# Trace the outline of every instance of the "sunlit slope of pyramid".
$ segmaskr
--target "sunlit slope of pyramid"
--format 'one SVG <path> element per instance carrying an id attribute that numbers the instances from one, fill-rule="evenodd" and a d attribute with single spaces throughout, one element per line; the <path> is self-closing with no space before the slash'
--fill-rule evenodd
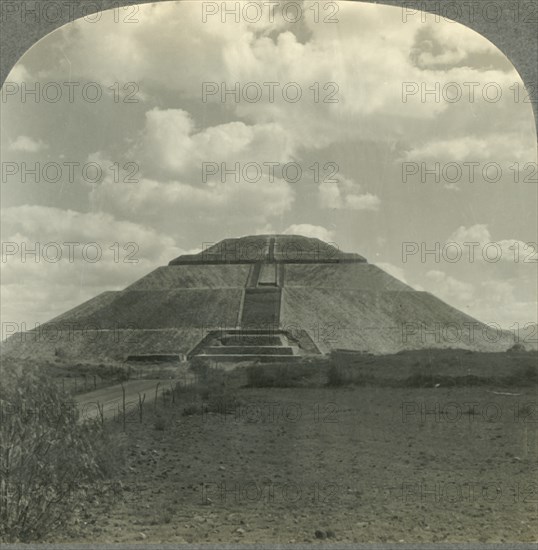
<path id="1" fill-rule="evenodd" d="M 379 354 L 396 352 L 404 349 L 455 348 L 489 351 L 504 351 L 514 343 L 511 335 L 494 331 L 428 293 L 417 291 L 367 261 L 361 255 L 341 252 L 333 245 L 308 237 L 283 235 L 259 235 L 226 240 L 206 247 L 200 254 L 180 256 L 118 292 L 106 292 L 46 323 L 39 330 L 13 336 L 3 344 L 3 352 L 22 356 L 51 356 L 56 355 L 91 358 L 108 357 L 122 359 L 147 356 L 200 356 L 223 360 L 275 359 L 288 361 L 304 355 L 326 353 L 332 349 L 347 349 Z"/>

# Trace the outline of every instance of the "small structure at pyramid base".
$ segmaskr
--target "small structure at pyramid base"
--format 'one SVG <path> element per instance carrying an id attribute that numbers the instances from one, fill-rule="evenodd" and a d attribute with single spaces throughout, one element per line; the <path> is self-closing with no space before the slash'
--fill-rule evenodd
<path id="1" fill-rule="evenodd" d="M 222 362 L 258 361 L 293 362 L 307 356 L 325 354 L 335 349 L 377 354 L 431 348 L 458 348 L 480 351 L 505 351 L 515 343 L 512 335 L 488 326 L 441 301 L 429 293 L 415 290 L 367 261 L 360 255 L 341 252 L 335 246 L 316 239 L 291 235 L 259 235 L 224 240 L 197 254 L 180 256 L 120 291 L 103 293 L 32 331 L 15 334 L 1 345 L 3 353 L 20 357 L 51 357 L 58 355 L 79 359 L 98 360 L 162 361 L 201 358 Z"/>

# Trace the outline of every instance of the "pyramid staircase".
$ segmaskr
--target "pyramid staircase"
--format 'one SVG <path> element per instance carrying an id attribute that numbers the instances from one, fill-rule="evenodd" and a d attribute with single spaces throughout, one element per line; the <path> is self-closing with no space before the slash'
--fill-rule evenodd
<path id="1" fill-rule="evenodd" d="M 187 356 L 189 359 L 194 357 L 203 358 L 219 362 L 235 362 L 248 361 L 271 362 L 297 362 L 302 356 L 300 346 L 291 340 L 288 334 L 281 330 L 232 329 L 225 331 L 211 331 L 206 336 Z"/>
<path id="2" fill-rule="evenodd" d="M 258 262 L 252 265 L 243 297 L 238 329 L 211 331 L 186 357 L 199 357 L 221 362 L 257 361 L 264 362 L 296 362 L 306 353 L 321 353 L 317 347 L 305 331 L 301 331 L 299 338 L 293 337 L 288 333 L 279 329 L 282 292 L 282 269 L 274 260 L 274 237 L 268 241 L 268 257 L 266 262 Z"/>

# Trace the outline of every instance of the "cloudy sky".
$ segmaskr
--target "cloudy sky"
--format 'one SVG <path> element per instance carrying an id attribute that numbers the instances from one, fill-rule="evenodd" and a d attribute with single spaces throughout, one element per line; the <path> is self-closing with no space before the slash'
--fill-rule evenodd
<path id="1" fill-rule="evenodd" d="M 536 256 L 527 244 L 537 240 L 536 136 L 531 107 L 519 76 L 502 53 L 480 35 L 456 23 L 411 16 L 404 23 L 401 8 L 356 3 L 339 3 L 337 14 L 306 2 L 298 22 L 293 8 L 284 13 L 265 4 L 258 21 L 255 9 L 236 19 L 219 13 L 202 18 L 203 2 L 170 2 L 141 6 L 133 19 L 121 10 L 101 13 L 98 21 L 79 20 L 45 37 L 21 58 L 3 86 L 2 111 L 2 322 L 40 323 L 106 290 L 117 290 L 178 255 L 231 236 L 261 233 L 297 233 L 335 242 L 342 250 L 358 252 L 415 288 L 428 291 L 485 322 L 496 322 L 505 327 L 537 321 Z M 37 243 L 53 261 L 22 254 Z M 442 254 L 421 257 L 421 251 L 437 246 Z M 103 257 L 92 264 L 96 248 L 86 244 L 97 242 Z M 240 96 L 220 94 L 238 83 Z M 232 170 L 239 162 L 240 175 L 223 174 L 222 167 Z M 40 102 L 26 92 L 40 85 Z M 203 163 L 209 163 L 215 174 L 202 174 Z M 39 182 L 28 170 L 40 168 Z M 421 94 L 438 87 L 440 94 Z M 474 260 L 466 243 L 473 242 Z"/>

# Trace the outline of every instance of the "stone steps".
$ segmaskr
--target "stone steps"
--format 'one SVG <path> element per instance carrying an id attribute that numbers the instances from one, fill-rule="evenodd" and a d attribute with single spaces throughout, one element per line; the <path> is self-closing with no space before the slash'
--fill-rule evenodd
<path id="1" fill-rule="evenodd" d="M 235 335 L 225 336 L 220 339 L 224 346 L 242 346 L 246 345 L 263 346 L 282 346 L 283 344 L 282 338 L 278 335 L 256 334 L 245 334 L 243 335 Z"/>
<path id="2" fill-rule="evenodd" d="M 252 346 L 243 345 L 239 346 L 209 346 L 204 349 L 204 355 L 240 355 L 244 354 L 255 355 L 295 355 L 295 351 L 293 347 L 289 346 Z"/>
<path id="3" fill-rule="evenodd" d="M 266 287 L 246 288 L 244 298 L 241 321 L 241 326 L 246 327 L 265 326 L 267 327 L 277 325 L 278 327 L 280 316 L 281 288 L 268 286 Z"/>
<path id="4" fill-rule="evenodd" d="M 188 358 L 206 358 L 215 361 L 237 362 L 259 360 L 263 362 L 291 362 L 299 360 L 304 354 L 301 342 L 304 338 L 297 340 L 296 336 L 292 337 L 289 333 L 279 330 L 241 329 L 230 329 L 223 331 L 212 331 L 188 354 Z M 313 346 L 306 346 L 306 354 L 319 353 L 317 349 L 309 349 Z"/>
<path id="5" fill-rule="evenodd" d="M 203 358 L 214 361 L 227 362 L 258 361 L 264 363 L 270 362 L 287 363 L 298 362 L 303 358 L 299 355 L 270 355 L 248 354 L 225 355 L 197 354 L 196 358 Z"/>
<path id="6" fill-rule="evenodd" d="M 168 363 L 166 362 L 177 363 L 181 358 L 181 354 L 139 354 L 137 355 L 128 355 L 126 359 L 127 362 L 159 362 Z"/>

